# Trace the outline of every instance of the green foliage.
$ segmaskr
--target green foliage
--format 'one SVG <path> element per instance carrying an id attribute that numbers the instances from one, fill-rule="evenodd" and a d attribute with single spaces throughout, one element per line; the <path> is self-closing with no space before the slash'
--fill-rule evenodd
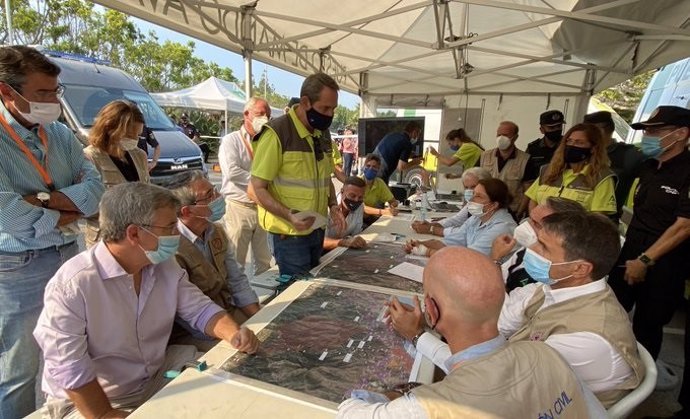
<path id="1" fill-rule="evenodd" d="M 230 81 L 237 81 L 231 69 L 222 67 L 215 63 L 205 61 L 195 56 L 195 42 L 182 43 L 167 41 L 161 43 L 154 32 L 142 33 L 130 19 L 128 15 L 109 9 L 94 8 L 93 3 L 83 0 L 11 0 L 15 44 L 42 45 L 49 49 L 85 55 L 105 60 L 129 73 L 149 91 L 167 91 L 188 87 L 214 76 Z M 7 43 L 6 21 L 0 20 L 0 41 Z"/>
<path id="2" fill-rule="evenodd" d="M 605 90 L 594 96 L 612 108 L 624 119 L 629 123 L 632 121 L 636 110 L 652 77 L 656 70 L 651 70 L 633 77 L 620 84 Z"/>
<path id="3" fill-rule="evenodd" d="M 287 106 L 288 103 L 292 96 L 283 95 L 277 92 L 274 85 L 267 79 L 267 74 L 264 72 L 257 84 L 253 84 L 253 96 L 260 97 L 266 99 L 270 106 L 281 109 Z M 294 96 L 298 96 L 299 92 L 295 92 Z"/>
<path id="4" fill-rule="evenodd" d="M 343 106 L 338 106 L 336 109 L 332 126 L 332 130 L 335 130 L 347 128 L 352 128 L 357 129 L 360 110 L 359 109 L 360 105 L 358 104 L 354 109 L 350 109 Z"/>

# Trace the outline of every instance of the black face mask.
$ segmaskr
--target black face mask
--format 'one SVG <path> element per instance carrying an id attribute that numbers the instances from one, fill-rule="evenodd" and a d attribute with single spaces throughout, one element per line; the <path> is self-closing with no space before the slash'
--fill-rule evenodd
<path id="1" fill-rule="evenodd" d="M 591 149 L 568 145 L 566 145 L 565 150 L 564 161 L 567 163 L 579 163 L 584 161 L 588 159 L 591 155 Z"/>
<path id="2" fill-rule="evenodd" d="M 311 127 L 317 129 L 321 131 L 327 130 L 330 126 L 333 120 L 333 116 L 329 116 L 322 114 L 317 111 L 312 107 L 312 108 L 306 111 L 307 119 Z"/>
<path id="3" fill-rule="evenodd" d="M 362 205 L 363 201 L 355 201 L 345 198 L 344 198 L 343 202 L 344 202 L 348 209 L 353 212 L 355 211 Z"/>
<path id="4" fill-rule="evenodd" d="M 552 142 L 557 143 L 561 142 L 562 134 L 562 130 L 558 130 L 556 131 L 546 132 L 545 131 L 544 136 Z"/>

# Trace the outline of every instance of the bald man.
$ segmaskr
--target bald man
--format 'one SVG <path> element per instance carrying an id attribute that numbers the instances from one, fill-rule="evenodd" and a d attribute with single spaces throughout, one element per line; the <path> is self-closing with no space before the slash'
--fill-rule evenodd
<path id="1" fill-rule="evenodd" d="M 397 418 L 502 417 L 546 417 L 572 418 L 605 417 L 605 412 L 592 393 L 585 389 L 565 362 L 554 350 L 539 342 L 521 342 L 509 343 L 499 333 L 497 324 L 504 298 L 504 286 L 499 269 L 490 259 L 475 251 L 458 247 L 443 248 L 431 258 L 424 272 L 425 315 L 428 325 L 446 338 L 452 353 L 446 364 L 449 374 L 441 382 L 415 388 L 407 392 L 379 394 L 358 390 L 353 392 L 354 397 L 343 402 L 339 407 L 338 418 Z M 410 310 L 394 298 L 389 308 L 390 313 Z M 466 417 L 468 408 L 481 413 Z M 415 310 L 420 310 L 419 302 L 415 300 Z M 396 316 L 390 316 L 390 321 L 395 322 Z"/>

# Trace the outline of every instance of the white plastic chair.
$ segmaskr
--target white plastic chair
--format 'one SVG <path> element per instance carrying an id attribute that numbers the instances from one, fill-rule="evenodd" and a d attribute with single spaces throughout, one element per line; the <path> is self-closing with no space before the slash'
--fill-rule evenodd
<path id="1" fill-rule="evenodd" d="M 629 416 L 634 410 L 640 404 L 654 391 L 657 380 L 657 370 L 655 361 L 644 347 L 638 341 L 637 346 L 640 357 L 645 367 L 646 371 L 645 377 L 638 387 L 607 410 L 610 419 L 623 419 Z"/>

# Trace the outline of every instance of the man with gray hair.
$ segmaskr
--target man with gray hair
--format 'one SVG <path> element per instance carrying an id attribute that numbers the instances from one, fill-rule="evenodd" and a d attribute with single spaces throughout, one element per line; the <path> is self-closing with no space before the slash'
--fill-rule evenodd
<path id="1" fill-rule="evenodd" d="M 42 306 L 45 286 L 60 265 L 78 253 L 76 220 L 96 213 L 104 188 L 98 172 L 90 161 L 85 158 L 82 145 L 69 128 L 56 121 L 61 112 L 59 100 L 65 89 L 58 82 L 60 68 L 37 50 L 24 46 L 0 47 L 0 179 L 0 419 L 24 417 L 35 409 L 35 378 L 38 374 L 40 359 L 39 349 L 31 335 Z"/>
<path id="2" fill-rule="evenodd" d="M 169 190 L 153 185 L 135 182 L 116 185 L 104 194 L 99 207 L 101 242 L 66 262 L 49 282 L 46 290 L 45 305 L 33 334 L 43 351 L 45 360 L 42 389 L 48 395 L 43 414 L 52 418 L 73 417 L 124 417 L 165 385 L 164 371 L 178 369 L 198 355 L 194 346 L 167 346 L 175 315 L 206 335 L 223 339 L 240 351 L 254 354 L 258 347 L 258 340 L 251 330 L 239 327 L 223 308 L 217 305 L 188 280 L 187 274 L 172 257 L 177 250 L 180 238 L 177 228 L 179 201 Z"/>
<path id="3" fill-rule="evenodd" d="M 223 228 L 215 222 L 220 221 L 225 213 L 225 201 L 215 188 L 202 172 L 197 170 L 185 172 L 175 176 L 167 186 L 180 201 L 181 206 L 179 211 L 177 228 L 181 235 L 179 248 L 175 257 L 181 267 L 187 272 L 190 281 L 217 304 L 225 309 L 239 323 L 255 314 L 260 308 L 257 295 L 251 287 L 247 277 L 235 258 L 233 249 Z M 172 343 L 188 343 L 195 344 L 199 350 L 206 351 L 218 342 L 204 333 L 196 331 L 187 323 L 179 319 L 178 326 L 173 330 Z"/>
<path id="4" fill-rule="evenodd" d="M 313 267 L 317 266 L 323 249 L 325 216 L 330 215 L 337 230 L 342 231 L 345 227 L 345 219 L 336 200 L 336 195 L 331 178 L 334 168 L 334 161 L 332 157 L 332 142 L 328 133 L 338 102 L 338 85 L 333 78 L 324 73 L 315 73 L 306 78 L 301 87 L 299 104 L 290 109 L 287 114 L 268 122 L 254 141 L 255 158 L 252 165 L 251 190 L 258 205 L 259 224 L 269 233 L 269 241 L 281 275 L 294 276 L 306 276 Z"/>
<path id="5" fill-rule="evenodd" d="M 218 153 L 222 176 L 221 193 L 225 199 L 229 209 L 226 213 L 224 218 L 227 235 L 234 248 L 237 259 L 241 266 L 246 269 L 248 251 L 251 245 L 251 254 L 253 261 L 253 273 L 257 276 L 270 268 L 271 256 L 268 245 L 266 232 L 259 226 L 257 212 L 257 204 L 247 195 L 247 190 L 251 177 L 250 173 L 254 154 L 251 144 L 252 138 L 260 132 L 271 116 L 271 108 L 265 99 L 253 97 L 245 104 L 243 116 L 243 123 L 239 130 L 233 132 L 222 138 Z"/>
<path id="6" fill-rule="evenodd" d="M 415 232 L 422 234 L 430 234 L 441 237 L 444 237 L 458 231 L 458 230 L 470 216 L 467 205 L 464 205 L 462 209 L 457 213 L 451 216 L 437 222 L 419 221 L 414 221 L 411 226 Z M 461 179 L 464 189 L 464 193 L 463 197 L 465 204 L 473 198 L 474 190 L 480 180 L 487 179 L 492 177 L 487 169 L 480 167 L 473 167 L 465 170 L 462 174 Z"/>

